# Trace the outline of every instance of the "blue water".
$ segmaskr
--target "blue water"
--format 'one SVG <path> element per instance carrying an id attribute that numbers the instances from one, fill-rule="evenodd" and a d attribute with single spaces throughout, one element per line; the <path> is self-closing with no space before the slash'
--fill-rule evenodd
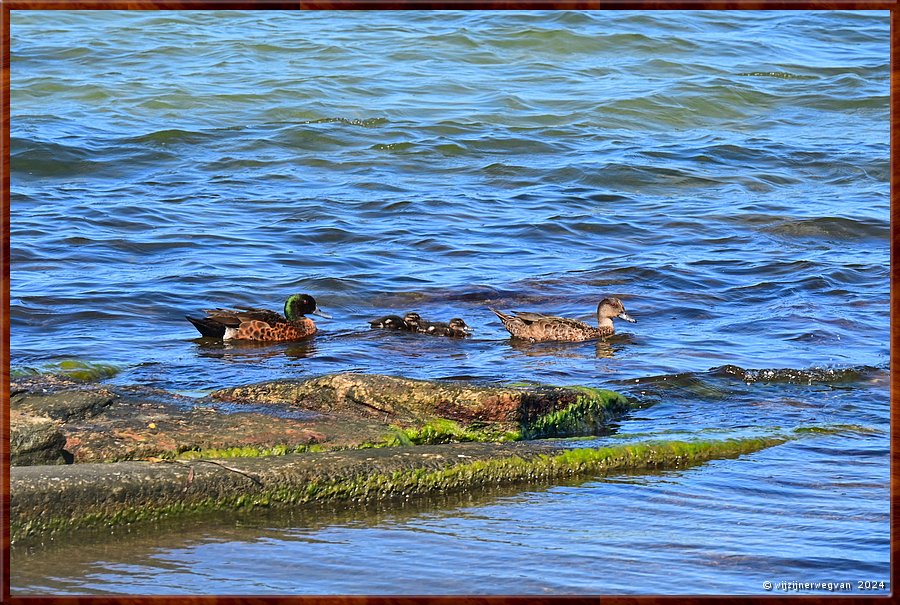
<path id="1" fill-rule="evenodd" d="M 321 517 L 273 517 L 271 525 L 224 519 L 200 529 L 122 538 L 76 557 L 65 545 L 13 552 L 13 590 L 20 593 L 766 593 L 761 582 L 888 580 L 889 32 L 887 12 L 63 12 L 11 12 L 11 359 L 14 370 L 43 370 L 71 358 L 117 365 L 117 384 L 142 384 L 198 395 L 223 386 L 349 370 L 426 378 L 609 386 L 650 404 L 605 440 L 711 434 L 831 423 L 859 427 L 676 473 L 614 478 L 514 493 L 472 495 L 473 503 L 425 505 L 401 515 L 342 511 Z M 221 305 L 279 308 L 293 292 L 310 292 L 332 316 L 311 341 L 253 347 L 204 342 L 183 316 Z M 527 345 L 513 342 L 487 307 L 541 311 L 590 321 L 598 300 L 619 296 L 633 318 L 609 343 Z M 477 331 L 467 340 L 369 331 L 366 319 L 412 309 L 433 320 L 462 316 Z"/>

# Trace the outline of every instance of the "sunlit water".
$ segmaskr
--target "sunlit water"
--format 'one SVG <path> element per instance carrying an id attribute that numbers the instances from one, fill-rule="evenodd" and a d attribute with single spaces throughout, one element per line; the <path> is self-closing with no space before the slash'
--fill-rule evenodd
<path id="1" fill-rule="evenodd" d="M 850 582 L 858 595 L 857 581 L 888 580 L 888 14 L 843 12 L 555 13 L 14 12 L 12 16 L 11 355 L 14 369 L 45 369 L 66 358 L 111 363 L 122 369 L 111 381 L 202 394 L 221 386 L 350 370 L 425 378 L 608 386 L 643 400 L 649 405 L 621 423 L 615 435 L 577 445 L 657 437 L 732 436 L 754 431 L 833 423 L 859 427 L 677 472 L 606 478 L 371 511 L 241 515 L 171 530 L 161 528 L 78 549 L 62 544 L 13 552 L 13 590 L 24 593 L 766 593 L 762 582 Z M 202 342 L 183 316 L 216 306 L 246 305 L 277 309 L 294 292 L 310 292 L 332 316 L 310 342 L 248 346 Z M 611 343 L 522 345 L 511 341 L 488 307 L 542 311 L 589 320 L 600 297 L 618 295 L 639 323 L 623 325 Z M 366 319 L 411 309 L 433 320 L 461 316 L 477 330 L 471 339 L 455 340 L 368 330 Z"/>

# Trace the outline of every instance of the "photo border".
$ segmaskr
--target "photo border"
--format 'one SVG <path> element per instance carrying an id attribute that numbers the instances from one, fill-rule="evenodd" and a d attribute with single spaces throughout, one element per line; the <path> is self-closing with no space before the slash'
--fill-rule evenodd
<path id="1" fill-rule="evenodd" d="M 890 354 L 890 576 L 892 593 L 887 595 L 767 595 L 754 596 L 628 595 L 568 596 L 361 596 L 214 596 L 10 596 L 9 526 L 10 502 L 9 404 L 10 388 L 10 154 L 10 12 L 24 10 L 433 10 L 695 10 L 886 10 L 890 13 L 890 349 L 893 354 L 900 345 L 900 330 L 896 327 L 900 314 L 898 232 L 900 221 L 900 202 L 897 191 L 898 161 L 895 151 L 900 143 L 897 126 L 898 106 L 898 58 L 900 51 L 899 16 L 900 0 L 818 1 L 790 0 L 688 0 L 670 2 L 646 0 L 588 1 L 502 0 L 485 1 L 459 0 L 430 1 L 426 0 L 310 0 L 291 2 L 276 0 L 0 0 L 0 44 L 2 48 L 0 99 L 2 106 L 2 136 L 0 140 L 0 230 L 2 234 L 0 291 L 0 481 L 0 601 L 19 604 L 56 603 L 151 603 L 155 605 L 182 603 L 228 605 L 251 603 L 332 603 L 345 605 L 441 604 L 462 603 L 494 605 L 538 602 L 551 603 L 600 602 L 604 605 L 665 605 L 677 603 L 762 605 L 776 601 L 800 601 L 805 604 L 848 605 L 889 602 L 898 581 L 895 563 L 899 553 L 895 520 L 900 509 L 898 489 L 898 431 L 900 412 L 896 403 L 900 387 L 900 363 Z"/>

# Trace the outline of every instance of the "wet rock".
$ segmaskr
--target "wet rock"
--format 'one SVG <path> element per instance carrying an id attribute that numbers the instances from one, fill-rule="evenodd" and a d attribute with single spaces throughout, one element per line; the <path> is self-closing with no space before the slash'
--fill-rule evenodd
<path id="1" fill-rule="evenodd" d="M 312 428 L 305 422 L 257 413 L 222 413 L 208 406 L 187 406 L 153 400 L 123 398 L 103 414 L 81 422 L 69 422 L 62 427 L 67 437 L 67 447 L 77 463 L 169 457 L 193 451 L 211 451 L 244 450 L 237 455 L 258 455 L 268 449 L 276 447 L 297 448 L 325 441 L 325 436 Z"/>
<path id="2" fill-rule="evenodd" d="M 607 429 L 609 420 L 619 417 L 632 408 L 627 400 L 617 393 L 600 389 L 549 387 L 505 387 L 481 386 L 470 383 L 416 380 L 381 375 L 343 373 L 322 376 L 300 381 L 282 380 L 219 390 L 212 394 L 212 398 L 234 402 L 289 403 L 303 408 L 337 415 L 375 419 L 402 426 L 421 426 L 437 418 L 458 422 L 464 429 L 515 434 L 527 438 L 600 434 Z"/>
<path id="3" fill-rule="evenodd" d="M 109 387 L 81 383 L 61 376 L 46 375 L 12 383 L 11 388 L 11 435 L 16 437 L 11 464 L 22 465 L 70 462 L 104 462 L 174 456 L 187 452 L 212 452 L 256 455 L 277 447 L 291 452 L 325 441 L 325 435 L 306 421 L 278 416 L 275 409 L 272 414 L 243 410 L 236 413 L 224 413 L 205 402 L 154 389 L 139 387 Z M 378 433 L 370 430 L 364 437 L 371 438 Z"/>
<path id="4" fill-rule="evenodd" d="M 288 508 L 332 502 L 350 506 L 376 501 L 402 500 L 437 493 L 448 493 L 527 482 L 551 483 L 560 479 L 642 469 L 682 468 L 718 458 L 732 458 L 779 444 L 797 436 L 772 436 L 768 437 L 688 442 L 683 441 L 631 443 L 602 448 L 570 449 L 545 442 L 471 443 L 313 453 L 222 461 L 207 460 L 148 462 L 131 461 L 111 464 L 17 467 L 11 469 L 10 527 L 12 543 L 84 527 L 111 527 L 189 514 L 267 506 Z"/>
<path id="5" fill-rule="evenodd" d="M 60 377 L 43 377 L 15 383 L 10 408 L 28 416 L 59 420 L 67 459 L 77 463 L 184 457 L 243 457 L 324 449 L 478 441 L 507 441 L 551 436 L 598 435 L 609 431 L 609 422 L 632 409 L 624 397 L 609 391 L 581 388 L 482 386 L 463 382 L 424 381 L 365 374 L 333 374 L 302 381 L 280 381 L 224 389 L 202 400 L 138 386 L 103 386 L 79 383 Z M 21 456 L 14 464 L 32 464 L 33 456 Z M 17 415 L 16 425 L 25 426 Z"/>
<path id="6" fill-rule="evenodd" d="M 40 377 L 14 382 L 10 384 L 10 408 L 39 416 L 44 416 L 62 421 L 86 419 L 99 414 L 114 403 L 117 398 L 109 389 L 95 385 L 88 385 L 63 377 L 51 375 L 45 375 Z"/>
<path id="7" fill-rule="evenodd" d="M 60 423 L 48 417 L 31 415 L 18 410 L 10 410 L 10 465 L 31 465 L 64 464 L 72 457 L 65 450 L 66 439 L 60 429 Z"/>

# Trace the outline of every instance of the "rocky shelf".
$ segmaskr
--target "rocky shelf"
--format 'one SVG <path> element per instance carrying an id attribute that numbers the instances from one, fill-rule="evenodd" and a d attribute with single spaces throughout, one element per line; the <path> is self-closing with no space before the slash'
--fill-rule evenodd
<path id="1" fill-rule="evenodd" d="M 153 389 L 85 384 L 57 376 L 44 376 L 11 384 L 11 462 L 14 466 L 117 461 L 164 457 L 226 457 L 364 447 L 470 441 L 499 441 L 601 434 L 609 430 L 609 423 L 633 408 L 626 398 L 612 391 L 577 387 L 513 386 L 481 386 L 468 383 L 414 380 L 378 375 L 342 373 L 301 380 L 286 380 L 222 389 L 201 400 Z"/>
<path id="2" fill-rule="evenodd" d="M 284 380 L 223 389 L 199 400 L 154 389 L 87 384 L 56 376 L 42 376 L 11 383 L 11 539 L 14 543 L 80 528 L 115 526 L 207 511 L 234 510 L 260 506 L 283 507 L 338 501 L 350 504 L 408 498 L 524 482 L 547 482 L 619 471 L 675 468 L 753 452 L 799 436 L 800 432 L 736 439 L 626 443 L 609 447 L 585 448 L 559 438 L 610 434 L 611 423 L 627 414 L 635 405 L 614 391 L 577 387 L 475 385 L 470 383 L 414 380 L 387 376 L 341 373 L 300 380 Z"/>

